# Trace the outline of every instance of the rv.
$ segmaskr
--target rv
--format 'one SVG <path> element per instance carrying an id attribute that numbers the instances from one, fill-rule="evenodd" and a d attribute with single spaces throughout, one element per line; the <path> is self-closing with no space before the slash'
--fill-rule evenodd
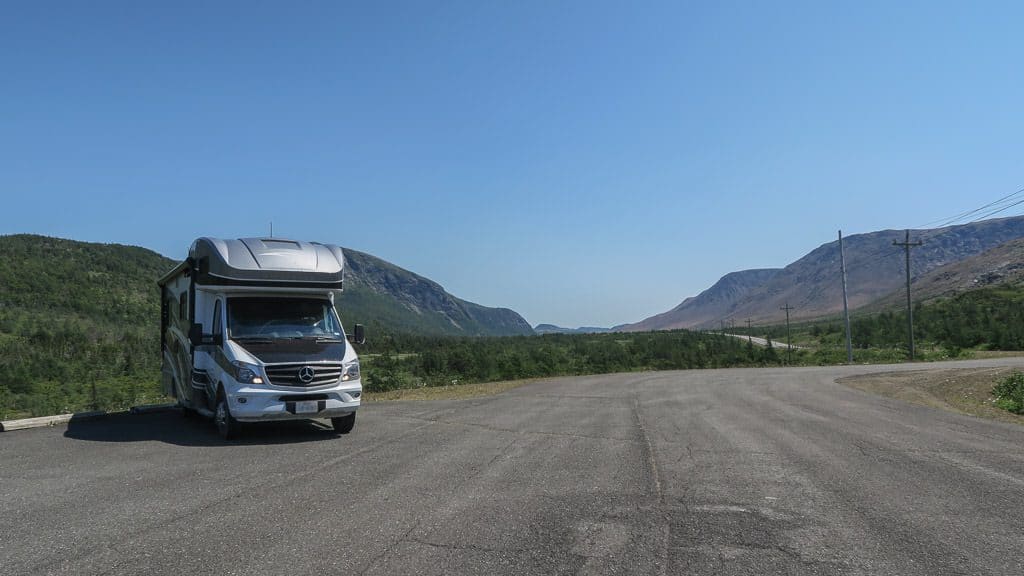
<path id="1" fill-rule="evenodd" d="M 360 364 L 352 345 L 364 342 L 363 327 L 357 324 L 347 337 L 334 305 L 335 295 L 342 290 L 345 264 L 343 253 L 338 246 L 273 238 L 218 239 L 203 237 L 193 242 L 187 258 L 158 281 L 161 297 L 162 383 L 166 394 L 173 396 L 185 414 L 200 414 L 213 419 L 221 436 L 228 440 L 239 432 L 239 423 L 299 419 L 330 419 L 335 430 L 344 435 L 352 430 L 361 398 Z"/>

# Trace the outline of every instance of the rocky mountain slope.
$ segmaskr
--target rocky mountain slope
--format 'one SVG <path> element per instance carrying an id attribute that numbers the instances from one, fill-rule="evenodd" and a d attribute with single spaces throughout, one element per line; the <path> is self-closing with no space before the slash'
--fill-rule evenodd
<path id="1" fill-rule="evenodd" d="M 1024 284 L 1024 238 L 1019 238 L 1002 244 L 966 259 L 936 268 L 912 280 L 912 295 L 915 302 L 950 297 L 973 290 L 1003 284 Z M 869 312 L 894 308 L 905 304 L 905 288 L 899 289 L 859 310 Z"/>
<path id="2" fill-rule="evenodd" d="M 520 335 L 533 334 L 531 326 L 517 313 L 507 308 L 490 308 L 454 297 L 438 283 L 365 253 L 345 248 L 344 252 L 348 269 L 344 291 L 338 304 L 346 324 L 358 322 L 392 331 L 432 334 L 483 336 Z"/>
<path id="3" fill-rule="evenodd" d="M 724 276 L 710 288 L 693 297 L 688 298 L 671 310 L 648 318 L 638 323 L 619 328 L 624 331 L 647 331 L 712 325 L 729 316 L 732 310 L 752 291 L 764 285 L 779 273 L 782 269 L 753 269 L 730 273 Z"/>
<path id="4" fill-rule="evenodd" d="M 780 308 L 787 304 L 793 307 L 791 318 L 810 319 L 839 313 L 843 309 L 838 240 L 822 245 L 781 270 L 756 275 L 753 270 L 730 274 L 697 297 L 685 300 L 673 310 L 621 328 L 626 331 L 715 327 L 724 318 L 743 323 L 749 317 L 755 323 L 774 323 L 784 320 L 785 314 Z M 886 230 L 844 237 L 848 276 L 849 302 L 852 309 L 867 305 L 898 290 L 904 282 L 904 249 L 892 245 L 893 241 L 904 241 L 904 230 Z M 958 262 L 1009 241 L 1024 237 L 1024 217 L 1011 217 L 935 229 L 912 231 L 911 241 L 922 240 L 923 245 L 912 250 L 912 277 L 919 277 L 941 266 Z M 735 282 L 736 274 L 740 279 L 749 281 Z"/>

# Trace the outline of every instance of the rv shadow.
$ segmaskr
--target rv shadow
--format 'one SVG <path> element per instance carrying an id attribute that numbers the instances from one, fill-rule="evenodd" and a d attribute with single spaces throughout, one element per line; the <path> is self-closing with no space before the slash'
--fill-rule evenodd
<path id="1" fill-rule="evenodd" d="M 166 411 L 143 414 L 113 414 L 102 418 L 69 422 L 64 436 L 71 439 L 100 442 L 129 442 L 158 441 L 181 446 L 209 446 L 265 444 L 285 444 L 338 439 L 338 435 L 330 425 L 317 421 L 287 421 L 245 424 L 236 438 L 229 441 L 221 439 L 211 421 L 201 417 L 186 417 L 174 408 Z"/>

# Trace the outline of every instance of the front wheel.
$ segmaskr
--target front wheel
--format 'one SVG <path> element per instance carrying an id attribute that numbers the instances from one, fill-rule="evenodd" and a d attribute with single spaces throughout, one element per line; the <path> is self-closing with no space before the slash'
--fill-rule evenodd
<path id="1" fill-rule="evenodd" d="M 238 421 L 234 419 L 229 410 L 227 400 L 225 396 L 221 394 L 218 399 L 214 416 L 214 420 L 219 434 L 225 440 L 229 440 L 235 437 L 238 433 L 239 425 Z"/>
<path id="2" fill-rule="evenodd" d="M 340 434 L 348 434 L 354 427 L 356 413 L 354 413 L 341 417 L 332 418 L 331 421 L 335 431 Z"/>

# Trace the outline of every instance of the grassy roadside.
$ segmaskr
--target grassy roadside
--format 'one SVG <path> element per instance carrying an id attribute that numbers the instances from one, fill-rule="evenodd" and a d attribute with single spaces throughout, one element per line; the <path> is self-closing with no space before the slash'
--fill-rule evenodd
<path id="1" fill-rule="evenodd" d="M 367 403 L 390 401 L 454 400 L 466 399 L 496 395 L 526 384 L 542 380 L 541 378 L 482 383 L 465 384 L 401 389 L 384 392 L 364 392 L 363 399 Z"/>
<path id="2" fill-rule="evenodd" d="M 1013 372 L 1014 368 L 1000 367 L 996 368 L 974 368 L 896 372 L 855 376 L 838 379 L 838 383 L 863 391 L 947 411 L 1000 421 L 1024 425 L 1024 415 L 1016 415 L 995 406 L 991 393 L 993 385 Z"/>

